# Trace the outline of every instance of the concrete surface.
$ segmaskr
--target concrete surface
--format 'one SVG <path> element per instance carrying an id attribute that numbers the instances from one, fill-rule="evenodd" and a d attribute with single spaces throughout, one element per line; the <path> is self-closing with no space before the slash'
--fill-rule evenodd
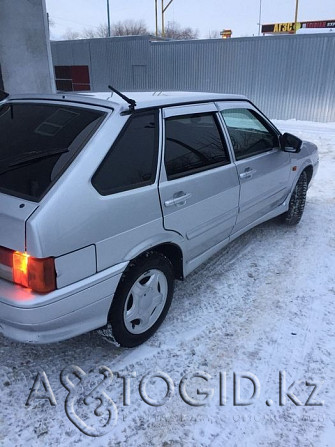
<path id="1" fill-rule="evenodd" d="M 55 87 L 51 55 L 45 0 L 0 0 L 0 62 L 4 87 L 5 90 L 12 94 L 21 93 L 50 93 L 55 91 Z"/>

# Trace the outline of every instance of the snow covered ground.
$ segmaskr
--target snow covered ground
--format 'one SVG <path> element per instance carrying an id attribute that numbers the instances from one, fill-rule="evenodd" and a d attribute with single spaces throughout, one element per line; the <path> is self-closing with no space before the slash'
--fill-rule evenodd
<path id="1" fill-rule="evenodd" d="M 302 222 L 296 228 L 288 228 L 275 221 L 265 223 L 242 236 L 196 271 L 183 283 L 177 283 L 174 301 L 166 320 L 157 334 L 145 344 L 132 350 L 118 348 L 92 333 L 64 342 L 47 346 L 22 345 L 0 337 L 0 402 L 0 444 L 7 446 L 74 446 L 99 445 L 119 446 L 333 446 L 335 437 L 335 283 L 335 125 L 292 121 L 275 121 L 278 127 L 316 143 L 320 151 L 320 166 L 318 175 L 308 193 L 308 200 Z M 118 373 L 137 374 L 130 380 L 129 405 L 125 406 L 123 400 L 123 379 L 115 377 L 105 390 L 118 408 L 118 421 L 103 428 L 107 414 L 103 407 L 100 416 L 93 413 L 96 405 L 84 405 L 81 395 L 86 395 L 103 380 L 97 368 L 103 365 Z M 139 384 L 145 374 L 162 371 L 172 379 L 175 388 L 162 407 L 150 406 L 140 397 Z M 260 387 L 250 406 L 234 405 L 234 373 L 248 372 L 257 376 Z M 185 374 L 199 371 L 209 374 L 207 383 L 204 378 L 192 378 L 187 383 L 187 394 L 198 402 L 205 400 L 207 406 L 191 406 L 181 398 L 178 387 Z M 68 419 L 64 404 L 68 395 L 68 404 L 74 396 L 72 414 L 78 414 L 83 423 L 91 425 L 101 437 L 86 436 Z M 79 366 L 87 375 L 81 382 L 73 377 L 74 389 L 69 393 L 60 380 L 60 372 L 71 365 Z M 303 405 L 297 406 L 287 396 L 279 406 L 279 371 L 286 374 L 286 389 L 295 381 L 291 390 Z M 151 380 L 146 390 L 151 399 L 162 400 L 167 387 L 161 378 Z M 36 399 L 36 392 L 25 405 L 38 372 L 41 396 L 54 396 L 54 406 L 46 399 Z M 241 379 L 241 399 L 249 399 L 253 392 L 253 383 L 247 379 Z M 314 388 L 311 384 L 319 385 L 308 403 L 324 405 L 305 405 Z M 47 379 L 51 387 L 47 393 L 40 384 Z M 226 375 L 226 394 L 222 385 L 220 403 L 220 382 Z M 197 395 L 196 388 L 205 394 Z M 97 390 L 98 394 L 104 389 L 100 386 Z"/>

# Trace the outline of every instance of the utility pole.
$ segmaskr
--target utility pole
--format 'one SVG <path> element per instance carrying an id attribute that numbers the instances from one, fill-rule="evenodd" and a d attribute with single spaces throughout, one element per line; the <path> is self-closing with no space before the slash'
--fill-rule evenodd
<path id="1" fill-rule="evenodd" d="M 164 19 L 164 15 L 166 11 L 173 1 L 174 0 L 170 0 L 168 4 L 164 7 L 164 0 L 160 0 L 162 1 L 162 37 L 165 37 L 165 28 Z"/>
<path id="2" fill-rule="evenodd" d="M 297 30 L 298 15 L 299 1 L 299 0 L 296 0 L 295 18 L 295 34 Z"/>
<path id="3" fill-rule="evenodd" d="M 109 0 L 107 0 L 107 13 L 108 29 L 108 37 L 111 37 L 111 32 L 110 15 L 110 11 Z"/>
<path id="4" fill-rule="evenodd" d="M 162 6 L 161 5 L 162 13 L 162 20 L 161 18 L 162 24 L 162 34 L 161 32 L 163 39 L 165 36 L 165 32 L 164 17 L 164 0 L 161 0 Z"/>
<path id="5" fill-rule="evenodd" d="M 260 0 L 259 11 L 259 21 L 258 23 L 259 27 L 258 32 L 258 36 L 260 36 L 261 32 L 261 28 L 262 12 L 262 0 Z"/>
<path id="6" fill-rule="evenodd" d="M 158 36 L 158 0 L 155 0 L 155 20 L 156 31 L 155 33 L 157 38 Z"/>

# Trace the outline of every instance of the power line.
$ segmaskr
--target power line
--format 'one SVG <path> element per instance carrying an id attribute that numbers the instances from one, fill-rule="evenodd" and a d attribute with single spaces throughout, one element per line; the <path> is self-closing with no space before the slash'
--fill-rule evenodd
<path id="1" fill-rule="evenodd" d="M 60 17 L 54 16 L 50 16 L 51 19 L 54 20 L 52 19 L 57 19 L 62 21 L 69 22 L 81 25 L 87 26 L 91 26 L 91 24 L 87 24 L 82 22 L 75 21 L 67 19 L 64 19 Z"/>
<path id="2" fill-rule="evenodd" d="M 164 0 L 161 0 L 162 16 L 162 37 L 166 36 L 165 35 L 165 30 L 164 15 L 169 6 L 172 4 L 173 0 L 170 0 L 166 6 L 164 6 Z"/>

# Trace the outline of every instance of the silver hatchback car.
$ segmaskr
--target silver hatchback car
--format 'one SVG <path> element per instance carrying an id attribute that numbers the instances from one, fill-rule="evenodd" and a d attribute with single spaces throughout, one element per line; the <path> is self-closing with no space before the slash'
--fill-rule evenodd
<path id="1" fill-rule="evenodd" d="M 133 347 L 147 340 L 157 329 L 165 318 L 172 300 L 174 279 L 182 279 L 229 242 L 258 224 L 279 215 L 289 225 L 297 224 L 302 216 L 308 186 L 318 167 L 317 147 L 290 134 L 283 134 L 245 97 L 231 94 L 180 93 L 128 93 L 128 96 L 108 93 L 94 94 L 60 94 L 48 96 L 9 96 L 0 105 L 0 332 L 15 340 L 32 343 L 47 343 L 63 340 L 107 325 L 112 328 L 113 338 L 122 346 Z"/>

